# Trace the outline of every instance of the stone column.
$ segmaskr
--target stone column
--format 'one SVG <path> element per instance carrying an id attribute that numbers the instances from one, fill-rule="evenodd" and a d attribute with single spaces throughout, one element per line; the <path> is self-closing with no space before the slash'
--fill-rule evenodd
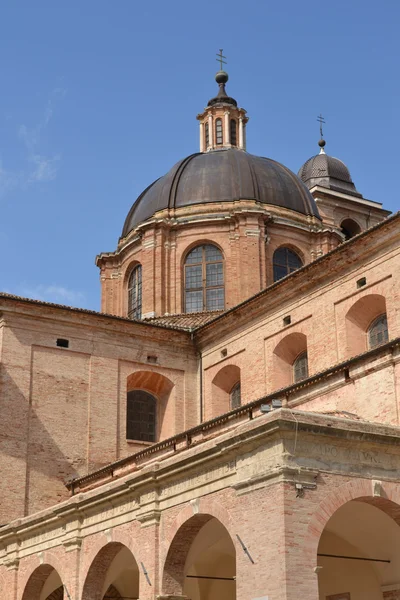
<path id="1" fill-rule="evenodd" d="M 241 116 L 239 119 L 239 148 L 244 149 L 244 130 L 243 119 Z"/>
<path id="2" fill-rule="evenodd" d="M 204 152 L 205 151 L 204 144 L 204 124 L 202 123 L 200 123 L 199 132 L 200 130 L 200 152 Z"/>
<path id="3" fill-rule="evenodd" d="M 224 116 L 224 146 L 229 145 L 231 144 L 230 135 L 229 111 L 225 111 Z"/>
<path id="4" fill-rule="evenodd" d="M 209 148 L 213 148 L 214 146 L 214 139 L 213 122 L 213 118 L 211 114 L 210 114 L 208 118 L 209 132 Z"/>

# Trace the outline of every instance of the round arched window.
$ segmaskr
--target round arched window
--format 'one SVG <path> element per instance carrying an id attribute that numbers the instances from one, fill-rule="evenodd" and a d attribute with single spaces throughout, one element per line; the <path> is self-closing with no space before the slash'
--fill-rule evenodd
<path id="1" fill-rule="evenodd" d="M 286 247 L 280 247 L 274 252 L 273 259 L 273 269 L 274 281 L 277 281 L 303 266 L 303 264 L 300 258 L 297 253 L 290 249 Z"/>
<path id="2" fill-rule="evenodd" d="M 357 222 L 352 219 L 348 218 L 350 219 L 345 219 L 341 224 L 341 228 L 346 240 L 350 239 L 361 232 L 361 229 Z"/>
<path id="3" fill-rule="evenodd" d="M 308 360 L 307 351 L 304 351 L 297 357 L 293 364 L 293 375 L 294 383 L 300 382 L 308 377 Z"/>
<path id="4" fill-rule="evenodd" d="M 388 340 L 388 329 L 387 318 L 386 314 L 382 314 L 373 321 L 370 326 L 368 330 L 368 334 L 369 348 L 374 348 L 387 342 Z"/>
<path id="5" fill-rule="evenodd" d="M 184 311 L 188 313 L 209 310 L 220 310 L 224 309 L 224 280 L 223 257 L 221 252 L 215 245 L 207 244 L 196 247 L 188 253 L 185 261 L 184 270 Z"/>
<path id="6" fill-rule="evenodd" d="M 141 319 L 142 309 L 142 265 L 137 265 L 132 271 L 128 283 L 128 318 Z"/>

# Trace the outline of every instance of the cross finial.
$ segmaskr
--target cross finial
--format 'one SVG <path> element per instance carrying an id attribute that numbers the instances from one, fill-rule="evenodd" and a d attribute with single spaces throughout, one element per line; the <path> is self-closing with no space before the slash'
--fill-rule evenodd
<path id="1" fill-rule="evenodd" d="M 320 124 L 320 132 L 321 140 L 323 137 L 323 132 L 322 125 L 326 123 L 321 113 L 317 118 L 317 120 Z"/>
<path id="2" fill-rule="evenodd" d="M 223 68 L 223 64 L 227 64 L 226 60 L 222 60 L 227 58 L 223 55 L 223 49 L 220 49 L 218 54 L 217 52 L 216 56 L 219 58 L 215 59 L 220 63 L 220 69 L 222 72 Z"/>

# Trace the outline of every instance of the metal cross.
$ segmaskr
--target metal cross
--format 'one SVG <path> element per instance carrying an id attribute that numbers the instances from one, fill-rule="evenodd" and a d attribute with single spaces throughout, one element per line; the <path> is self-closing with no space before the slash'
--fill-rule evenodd
<path id="1" fill-rule="evenodd" d="M 322 139 L 323 137 L 323 132 L 322 125 L 326 123 L 321 113 L 317 118 L 317 120 L 320 124 L 320 133 Z"/>
<path id="2" fill-rule="evenodd" d="M 227 58 L 223 55 L 223 49 L 221 49 L 220 48 L 219 53 L 216 54 L 218 58 L 216 59 L 219 63 L 220 61 L 220 69 L 222 72 L 223 68 L 223 64 L 227 64 L 226 60 L 222 60 Z"/>

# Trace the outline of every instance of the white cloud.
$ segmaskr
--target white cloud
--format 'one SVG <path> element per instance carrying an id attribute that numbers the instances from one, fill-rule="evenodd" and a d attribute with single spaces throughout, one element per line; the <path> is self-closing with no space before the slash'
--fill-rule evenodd
<path id="1" fill-rule="evenodd" d="M 55 284 L 49 285 L 44 285 L 40 284 L 32 287 L 23 285 L 13 292 L 7 291 L 7 293 L 10 293 L 24 297 L 56 303 L 79 306 L 85 301 L 85 296 L 82 292 L 66 288 L 64 286 Z"/>

